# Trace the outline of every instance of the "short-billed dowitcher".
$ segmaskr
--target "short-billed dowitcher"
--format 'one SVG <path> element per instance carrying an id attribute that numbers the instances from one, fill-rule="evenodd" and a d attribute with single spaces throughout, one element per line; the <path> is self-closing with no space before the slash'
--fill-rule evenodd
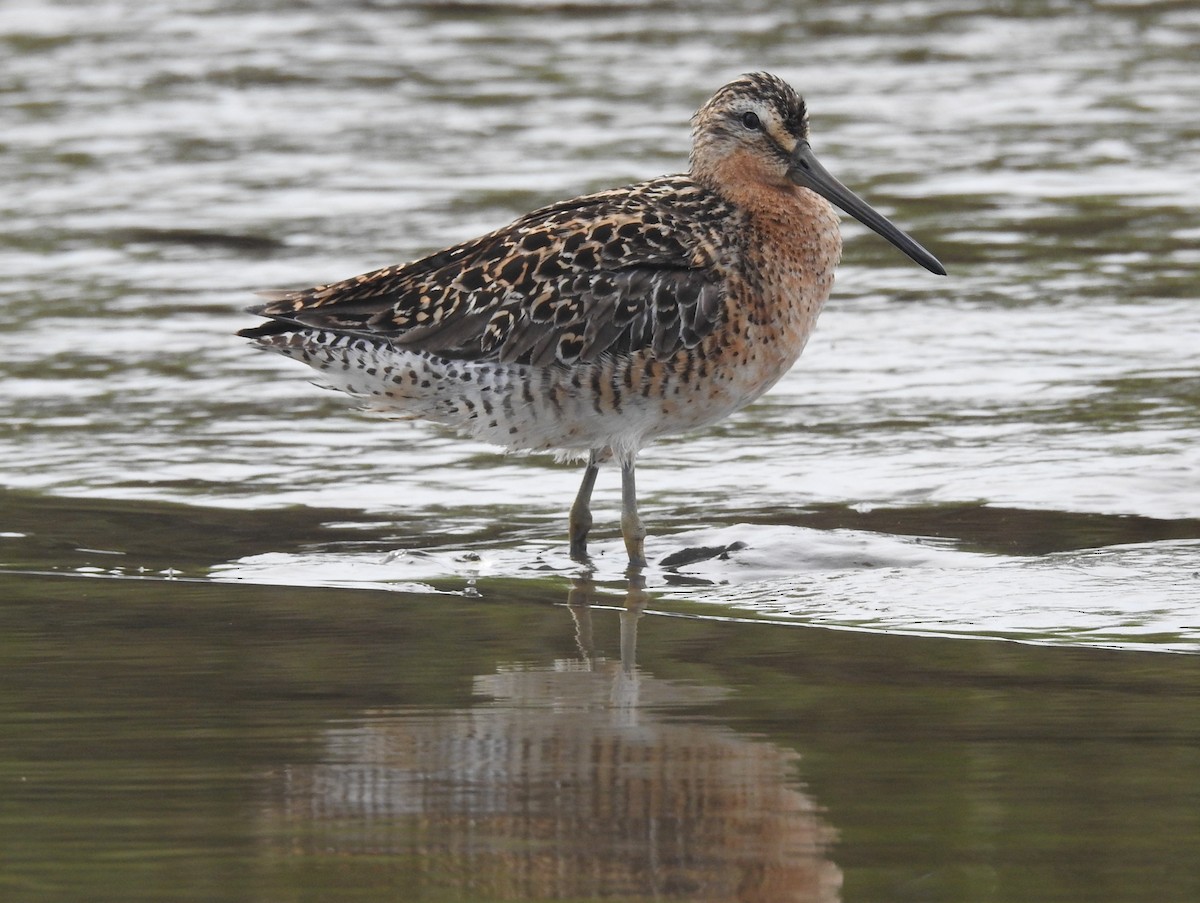
<path id="1" fill-rule="evenodd" d="M 239 334 L 319 370 L 332 385 L 393 416 L 431 420 L 509 449 L 554 450 L 567 457 L 588 457 L 582 483 L 569 515 L 571 556 L 585 561 L 592 492 L 600 464 L 613 457 L 622 472 L 622 533 L 631 565 L 644 566 L 644 528 L 637 511 L 634 473 L 637 453 L 652 439 L 709 425 L 751 403 L 779 380 L 799 357 L 828 296 L 842 245 L 833 203 L 881 235 L 920 265 L 939 275 L 946 272 L 935 257 L 828 173 L 812 153 L 805 102 L 785 81 L 757 72 L 724 85 L 694 116 L 690 172 L 567 200 L 541 208 L 494 232 L 413 261 L 311 289 L 266 293 L 267 303 L 250 310 L 271 320 Z"/>

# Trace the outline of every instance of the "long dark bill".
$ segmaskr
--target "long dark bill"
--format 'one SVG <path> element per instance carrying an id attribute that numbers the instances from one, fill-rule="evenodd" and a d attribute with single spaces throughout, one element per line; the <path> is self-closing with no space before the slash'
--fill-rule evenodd
<path id="1" fill-rule="evenodd" d="M 793 152 L 788 174 L 792 181 L 819 194 L 883 237 L 924 268 L 938 275 L 946 275 L 946 270 L 936 257 L 844 185 L 825 169 L 816 158 L 807 141 L 800 141 Z"/>

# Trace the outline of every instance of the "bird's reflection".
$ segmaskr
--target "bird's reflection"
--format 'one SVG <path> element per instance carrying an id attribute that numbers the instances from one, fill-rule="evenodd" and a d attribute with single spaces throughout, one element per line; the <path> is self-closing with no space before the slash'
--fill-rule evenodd
<path id="1" fill-rule="evenodd" d="M 723 688 L 655 678 L 635 665 L 637 629 L 648 599 L 641 581 L 632 577 L 621 612 L 621 658 L 613 662 L 596 649 L 593 626 L 596 592 L 586 579 L 575 582 L 566 604 L 575 623 L 578 656 L 537 664 L 508 664 L 473 679 L 475 692 L 489 701 L 456 711 L 375 710 L 326 731 L 321 764 L 281 769 L 273 776 L 266 837 L 288 836 L 287 852 L 390 857 L 402 862 L 412 885 L 454 887 L 467 899 L 512 900 L 617 897 L 627 901 L 671 899 L 776 903 L 838 900 L 842 874 L 827 856 L 834 833 L 793 775 L 796 753 L 709 721 L 689 720 L 678 710 L 712 702 L 728 694 Z"/>

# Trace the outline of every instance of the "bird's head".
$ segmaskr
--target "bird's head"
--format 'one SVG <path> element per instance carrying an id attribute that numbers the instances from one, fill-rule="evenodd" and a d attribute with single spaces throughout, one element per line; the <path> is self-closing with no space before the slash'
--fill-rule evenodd
<path id="1" fill-rule="evenodd" d="M 756 191 L 784 191 L 808 190 L 820 195 L 888 240 L 918 264 L 942 276 L 946 270 L 934 256 L 829 173 L 816 158 L 809 143 L 808 111 L 804 100 L 788 83 L 769 73 L 751 73 L 721 87 L 693 117 L 692 177 L 720 193 L 748 187 Z"/>

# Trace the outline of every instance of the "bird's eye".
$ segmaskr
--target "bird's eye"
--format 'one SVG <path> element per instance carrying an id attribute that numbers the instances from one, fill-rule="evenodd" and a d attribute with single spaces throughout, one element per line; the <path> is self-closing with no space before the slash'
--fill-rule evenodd
<path id="1" fill-rule="evenodd" d="M 748 130 L 756 131 L 760 129 L 761 125 L 759 117 L 753 112 L 745 112 L 741 117 L 741 124 Z"/>

